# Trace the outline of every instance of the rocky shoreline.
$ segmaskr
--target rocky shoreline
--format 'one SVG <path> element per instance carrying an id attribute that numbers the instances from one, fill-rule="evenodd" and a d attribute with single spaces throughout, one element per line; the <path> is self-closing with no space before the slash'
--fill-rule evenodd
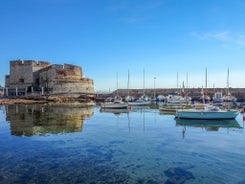
<path id="1" fill-rule="evenodd" d="M 20 97 L 4 98 L 0 98 L 0 105 L 4 105 L 19 104 L 34 104 L 41 103 L 60 104 L 71 103 L 78 104 L 84 104 L 82 103 L 92 104 L 94 103 L 94 99 L 93 98 L 75 97 L 63 95 L 55 95 L 51 96 L 51 95 L 49 96 L 36 96 Z"/>
<path id="2" fill-rule="evenodd" d="M 19 104 L 28 104 L 43 103 L 47 103 L 47 100 L 41 100 L 25 99 L 15 99 L 4 98 L 0 99 L 0 105 L 4 105 Z"/>

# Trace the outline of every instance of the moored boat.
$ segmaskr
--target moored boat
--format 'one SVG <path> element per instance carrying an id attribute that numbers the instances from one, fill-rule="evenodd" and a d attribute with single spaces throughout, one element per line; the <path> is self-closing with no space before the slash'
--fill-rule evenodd
<path id="1" fill-rule="evenodd" d="M 240 111 L 236 110 L 228 109 L 221 109 L 215 106 L 207 105 L 209 104 L 202 104 L 200 105 L 199 105 L 194 108 L 188 109 L 184 109 L 176 110 L 176 112 L 175 117 L 181 119 L 235 119 L 237 115 L 238 115 Z"/>
<path id="2" fill-rule="evenodd" d="M 148 106 L 150 103 L 150 101 L 138 100 L 132 102 L 128 102 L 128 105 L 131 106 Z"/>
<path id="3" fill-rule="evenodd" d="M 160 112 L 166 113 L 169 114 L 173 114 L 177 111 L 175 110 L 184 109 L 188 109 L 192 107 L 191 105 L 187 104 L 175 103 L 177 104 L 168 104 L 160 106 L 159 107 Z"/>
<path id="4" fill-rule="evenodd" d="M 227 94 L 222 97 L 222 100 L 225 102 L 236 102 L 237 100 L 237 98 L 231 95 L 230 91 L 229 90 L 230 86 L 229 88 L 229 69 L 228 67 L 227 76 L 227 93 L 226 91 Z"/>
<path id="5" fill-rule="evenodd" d="M 100 104 L 101 108 L 114 109 L 127 109 L 128 107 L 128 103 L 123 102 L 121 97 L 119 96 L 115 96 L 112 100 L 110 97 L 110 101 L 106 100 L 105 101 L 105 102 Z"/>
<path id="6" fill-rule="evenodd" d="M 148 106 L 150 103 L 150 101 L 149 101 L 147 96 L 144 94 L 144 95 L 140 97 L 140 98 L 135 101 L 128 102 L 128 105 L 131 106 Z"/>

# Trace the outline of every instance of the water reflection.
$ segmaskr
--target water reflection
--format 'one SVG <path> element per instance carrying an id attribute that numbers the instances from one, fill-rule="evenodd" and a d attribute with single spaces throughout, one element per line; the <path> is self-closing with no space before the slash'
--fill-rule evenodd
<path id="1" fill-rule="evenodd" d="M 11 135 L 21 136 L 25 135 L 26 136 L 40 135 L 44 135 L 49 133 L 54 134 L 62 133 L 81 132 L 85 118 L 93 116 L 94 110 L 92 106 L 84 107 L 82 108 L 70 106 L 69 107 L 65 106 L 54 107 L 42 104 L 37 104 L 33 105 L 5 105 L 6 113 L 6 120 L 10 122 Z"/>
<path id="2" fill-rule="evenodd" d="M 239 129 L 242 128 L 239 123 L 235 119 L 223 120 L 205 120 L 187 119 L 176 119 L 176 126 L 182 126 L 183 128 L 182 130 L 183 138 L 185 137 L 186 127 L 193 127 L 202 128 L 206 130 L 207 131 L 219 131 L 221 127 L 222 128 L 227 128 L 227 129 L 231 128 L 235 128 Z"/>

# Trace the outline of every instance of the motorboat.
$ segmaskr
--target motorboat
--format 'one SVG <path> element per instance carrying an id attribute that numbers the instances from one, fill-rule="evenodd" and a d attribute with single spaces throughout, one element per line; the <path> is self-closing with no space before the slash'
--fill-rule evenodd
<path id="1" fill-rule="evenodd" d="M 175 117 L 181 119 L 235 119 L 237 115 L 238 115 L 240 111 L 239 110 L 227 109 L 220 109 L 219 107 L 207 104 L 196 104 L 194 108 L 188 109 L 182 109 L 176 110 L 176 112 Z"/>
<path id="2" fill-rule="evenodd" d="M 112 98 L 111 97 L 105 100 L 105 102 L 100 104 L 101 108 L 114 109 L 127 109 L 128 107 L 128 103 L 123 102 L 121 97 L 119 96 L 114 96 L 116 97 Z"/>
<path id="3" fill-rule="evenodd" d="M 230 92 L 228 92 L 228 94 L 223 96 L 222 99 L 224 102 L 236 102 L 237 100 L 237 98 L 233 96 L 232 96 Z"/>
<path id="4" fill-rule="evenodd" d="M 166 97 L 167 104 L 168 102 L 169 104 L 172 103 L 174 104 L 179 103 L 185 103 L 189 104 L 191 101 L 191 97 L 181 97 L 183 96 L 176 94 L 178 93 L 172 93 L 167 96 Z"/>
<path id="5" fill-rule="evenodd" d="M 158 95 L 157 97 L 157 101 L 160 102 L 164 102 L 166 98 L 164 95 Z"/>
<path id="6" fill-rule="evenodd" d="M 128 102 L 128 105 L 131 106 L 148 106 L 150 103 L 150 101 L 149 101 L 147 96 L 145 95 L 142 96 L 138 99 L 136 101 Z"/>

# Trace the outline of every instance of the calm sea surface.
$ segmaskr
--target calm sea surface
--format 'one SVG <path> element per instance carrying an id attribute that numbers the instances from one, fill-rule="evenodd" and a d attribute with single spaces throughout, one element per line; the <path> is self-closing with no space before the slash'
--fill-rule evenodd
<path id="1" fill-rule="evenodd" d="M 146 184 L 159 183 L 184 183 L 245 184 L 245 131 L 241 113 L 235 120 L 223 121 L 175 121 L 174 116 L 160 113 L 158 109 L 150 108 L 135 108 L 128 112 L 101 112 L 99 107 L 89 107 L 85 108 L 69 106 L 63 107 L 59 106 L 53 107 L 45 105 L 9 105 L 0 107 L 0 183 L 7 184 L 17 183 L 34 184 L 55 183 L 59 184 L 64 183 L 127 183 L 131 184 L 138 183 Z"/>

